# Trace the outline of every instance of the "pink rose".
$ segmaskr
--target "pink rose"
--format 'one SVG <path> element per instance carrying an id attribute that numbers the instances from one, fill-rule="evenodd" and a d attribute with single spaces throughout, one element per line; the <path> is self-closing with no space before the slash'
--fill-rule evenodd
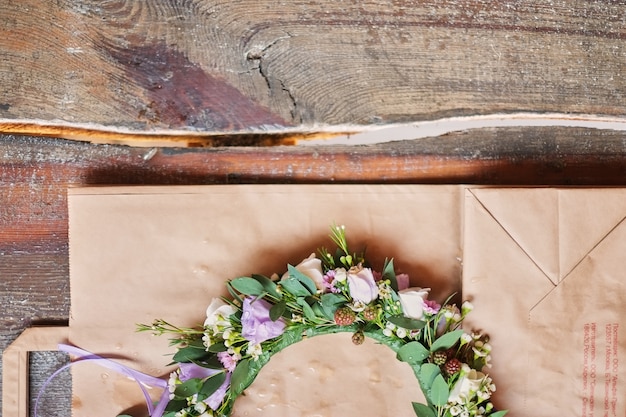
<path id="1" fill-rule="evenodd" d="M 409 275 L 407 274 L 398 274 L 397 276 L 396 274 L 396 279 L 398 286 L 398 290 L 401 291 L 407 289 L 409 286 Z"/>
<path id="2" fill-rule="evenodd" d="M 424 302 L 428 297 L 430 289 L 426 288 L 413 287 L 398 292 L 404 316 L 419 320 L 423 318 L 424 314 Z"/>
<path id="3" fill-rule="evenodd" d="M 354 267 L 348 271 L 347 278 L 350 295 L 356 301 L 367 305 L 378 297 L 378 287 L 376 283 L 371 268 Z"/>
<path id="4" fill-rule="evenodd" d="M 297 265 L 295 267 L 298 271 L 309 277 L 315 284 L 317 289 L 324 291 L 326 288 L 324 281 L 324 275 L 322 271 L 322 265 L 320 259 L 316 258 L 315 253 L 312 253 L 309 257 L 305 259 Z M 281 279 L 285 279 L 290 275 L 286 272 Z"/>

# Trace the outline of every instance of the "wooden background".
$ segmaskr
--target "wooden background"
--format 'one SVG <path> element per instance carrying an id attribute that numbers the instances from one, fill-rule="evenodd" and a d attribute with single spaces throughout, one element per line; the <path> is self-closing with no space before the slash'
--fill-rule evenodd
<path id="1" fill-rule="evenodd" d="M 442 136 L 363 146 L 279 146 L 337 132 L 353 132 L 375 126 L 452 117 L 521 112 L 541 114 L 548 112 L 583 118 L 595 115 L 622 118 L 625 113 L 626 72 L 626 2 L 605 0 L 499 1 L 474 0 L 388 1 L 344 1 L 66 0 L 5 0 L 0 3 L 0 134 L 0 224 L 0 349 L 4 349 L 26 326 L 66 322 L 69 314 L 68 247 L 66 193 L 68 187 L 97 184 L 202 184 L 348 182 L 465 183 L 524 185 L 626 185 L 626 135 L 620 131 L 559 127 L 520 127 L 475 129 Z M 36 359 L 33 380 L 37 385 L 62 358 L 44 355 Z M 50 415 L 66 415 L 67 401 L 53 404 Z M 138 145 L 160 144 L 153 147 L 124 147 L 120 142 Z M 62 382 L 52 392 L 68 392 Z"/>

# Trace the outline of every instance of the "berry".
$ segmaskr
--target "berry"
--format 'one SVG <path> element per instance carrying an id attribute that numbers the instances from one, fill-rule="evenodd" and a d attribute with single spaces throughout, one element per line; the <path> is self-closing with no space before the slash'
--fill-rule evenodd
<path id="1" fill-rule="evenodd" d="M 458 359 L 454 358 L 446 362 L 444 366 L 444 370 L 448 376 L 451 376 L 460 371 L 462 364 Z"/>
<path id="2" fill-rule="evenodd" d="M 437 351 L 433 353 L 432 357 L 433 363 L 439 366 L 441 366 L 445 364 L 448 358 L 447 352 L 443 351 Z"/>
<path id="3" fill-rule="evenodd" d="M 356 345 L 361 345 L 364 341 L 365 337 L 362 331 L 356 331 L 352 336 L 352 342 Z"/>
<path id="4" fill-rule="evenodd" d="M 347 326 L 353 324 L 356 318 L 356 315 L 354 311 L 347 307 L 343 307 L 336 310 L 334 316 L 334 320 L 337 325 L 343 326 Z"/>
<path id="5" fill-rule="evenodd" d="M 376 319 L 377 317 L 377 307 L 373 306 L 370 305 L 363 310 L 362 314 L 364 319 L 368 321 L 372 321 Z"/>

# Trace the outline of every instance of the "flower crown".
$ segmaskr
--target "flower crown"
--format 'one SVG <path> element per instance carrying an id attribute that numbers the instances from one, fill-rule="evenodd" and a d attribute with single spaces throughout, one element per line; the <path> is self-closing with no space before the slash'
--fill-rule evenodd
<path id="1" fill-rule="evenodd" d="M 408 275 L 395 273 L 393 260 L 386 260 L 380 273 L 369 267 L 363 255 L 349 252 L 344 226 L 333 226 L 331 238 L 338 248 L 333 254 L 323 247 L 296 266 L 288 265 L 288 270 L 282 277 L 257 275 L 236 278 L 226 282 L 231 298 L 214 299 L 207 308 L 205 324 L 197 328 L 180 328 L 158 319 L 151 325 L 140 325 L 138 331 L 151 331 L 157 334 L 174 333 L 172 344 L 178 346 L 172 360 L 179 366 L 169 377 L 169 401 L 164 412 L 164 417 L 229 416 L 236 399 L 253 381 L 260 370 L 274 354 L 306 337 L 342 332 L 351 332 L 354 344 L 360 345 L 366 336 L 388 346 L 396 352 L 398 360 L 405 362 L 413 369 L 428 404 L 412 403 L 417 417 L 483 416 L 502 417 L 507 411 L 496 411 L 489 400 L 496 388 L 490 377 L 482 371 L 489 366 L 491 348 L 486 335 L 466 332 L 459 327 L 473 306 L 465 301 L 460 309 L 446 300 L 443 306 L 428 298 L 429 288 L 408 288 Z"/>

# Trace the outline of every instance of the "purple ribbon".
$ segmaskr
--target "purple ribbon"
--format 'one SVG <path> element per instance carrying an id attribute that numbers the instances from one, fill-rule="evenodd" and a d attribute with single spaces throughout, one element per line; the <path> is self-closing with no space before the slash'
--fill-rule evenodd
<path id="1" fill-rule="evenodd" d="M 58 346 L 59 350 L 78 357 L 77 360 L 62 367 L 53 373 L 43 384 L 36 398 L 34 409 L 34 416 L 39 417 L 38 410 L 40 398 L 48 384 L 59 374 L 66 369 L 82 361 L 94 361 L 102 366 L 134 379 L 138 384 L 144 395 L 149 412 L 151 417 L 162 417 L 166 406 L 169 402 L 169 397 L 168 382 L 162 379 L 151 376 L 132 369 L 113 361 L 79 348 L 70 345 L 60 344 Z M 145 386 L 153 386 L 164 390 L 155 408 L 152 404 L 152 400 Z"/>

